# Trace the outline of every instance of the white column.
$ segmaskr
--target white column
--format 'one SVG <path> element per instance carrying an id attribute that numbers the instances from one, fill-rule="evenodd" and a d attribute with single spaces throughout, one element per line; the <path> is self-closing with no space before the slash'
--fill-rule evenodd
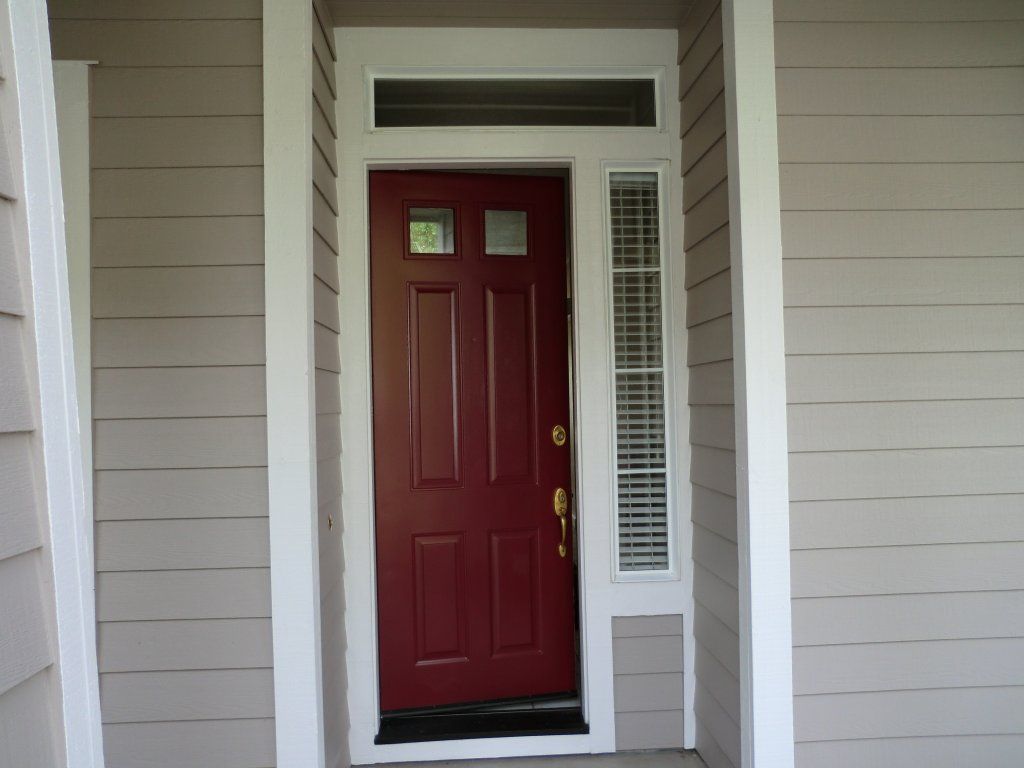
<path id="1" fill-rule="evenodd" d="M 735 391 L 740 615 L 741 746 L 743 768 L 789 768 L 794 764 L 787 431 L 779 179 L 772 0 L 722 0 L 730 212 Z"/>
<path id="2" fill-rule="evenodd" d="M 271 586 L 277 764 L 278 768 L 322 768 L 324 762 L 317 528 L 313 335 L 312 178 L 312 7 L 309 0 L 263 0 L 264 179 L 267 425 Z"/>

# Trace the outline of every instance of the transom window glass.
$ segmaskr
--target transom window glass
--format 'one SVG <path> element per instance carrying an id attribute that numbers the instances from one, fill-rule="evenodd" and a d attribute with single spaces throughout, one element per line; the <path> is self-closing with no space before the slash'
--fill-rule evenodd
<path id="1" fill-rule="evenodd" d="M 657 125 L 656 92 L 654 77 L 597 79 L 593 78 L 413 78 L 377 77 L 372 80 L 373 98 L 373 123 L 376 128 L 502 126 L 653 127 Z"/>
<path id="2" fill-rule="evenodd" d="M 484 211 L 485 237 L 485 255 L 508 255 L 519 256 L 527 254 L 527 215 L 526 211 L 508 210 L 489 210 Z"/>
<path id="3" fill-rule="evenodd" d="M 672 566 L 667 485 L 665 385 L 662 291 L 662 268 L 658 173 L 651 172 L 635 173 L 611 172 L 609 179 L 609 211 L 611 255 L 616 417 L 616 464 L 618 564 L 619 572 L 668 571 Z"/>
<path id="4" fill-rule="evenodd" d="M 422 254 L 455 254 L 455 214 L 452 208 L 439 208 L 411 207 L 409 211 L 409 248 L 411 253 Z"/>

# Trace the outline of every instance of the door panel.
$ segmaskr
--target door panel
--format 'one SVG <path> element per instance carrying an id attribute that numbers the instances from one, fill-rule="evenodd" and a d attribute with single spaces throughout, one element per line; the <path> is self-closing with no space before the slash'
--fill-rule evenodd
<path id="1" fill-rule="evenodd" d="M 389 711 L 575 691 L 575 628 L 572 557 L 558 554 L 563 531 L 552 505 L 555 488 L 570 489 L 570 449 L 552 443 L 551 427 L 570 423 L 563 186 L 560 179 L 476 174 L 373 172 L 370 179 L 371 291 L 374 451 L 381 708 Z"/>

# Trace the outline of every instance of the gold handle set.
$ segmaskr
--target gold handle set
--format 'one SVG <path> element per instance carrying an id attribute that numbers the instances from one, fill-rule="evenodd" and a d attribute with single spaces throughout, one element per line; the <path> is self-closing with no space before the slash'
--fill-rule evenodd
<path id="1" fill-rule="evenodd" d="M 568 512 L 568 494 L 564 488 L 558 486 L 553 493 L 553 507 L 555 514 L 559 519 L 561 527 L 561 541 L 558 546 L 558 553 L 563 559 L 567 553 L 566 543 L 568 524 L 567 516 Z M 555 425 L 551 431 L 552 442 L 557 446 L 563 446 L 567 439 L 567 433 L 563 425 Z"/>

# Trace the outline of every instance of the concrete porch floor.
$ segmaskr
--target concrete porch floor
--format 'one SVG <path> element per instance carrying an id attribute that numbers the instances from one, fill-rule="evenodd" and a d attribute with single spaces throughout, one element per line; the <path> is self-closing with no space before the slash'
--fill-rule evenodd
<path id="1" fill-rule="evenodd" d="M 707 768 L 695 751 L 658 751 L 656 752 L 627 752 L 603 755 L 554 756 L 550 757 L 477 760 L 464 761 L 415 762 L 380 764 L 374 768 Z"/>

